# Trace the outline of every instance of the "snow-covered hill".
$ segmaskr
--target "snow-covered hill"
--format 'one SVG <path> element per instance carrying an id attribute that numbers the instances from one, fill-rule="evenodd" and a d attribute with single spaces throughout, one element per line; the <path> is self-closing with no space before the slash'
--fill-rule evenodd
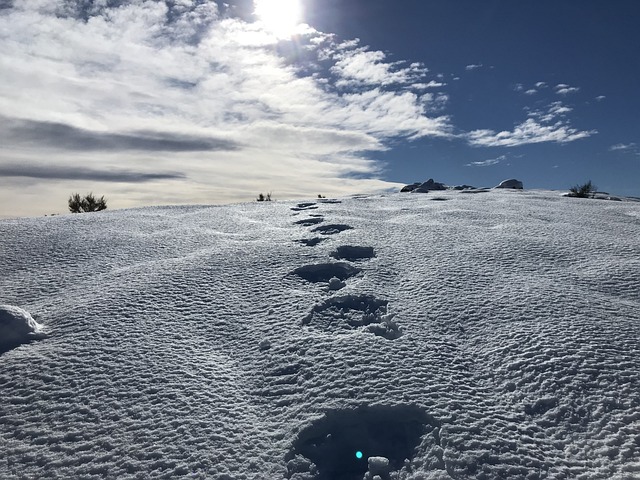
<path id="1" fill-rule="evenodd" d="M 161 478 L 244 479 L 411 479 L 613 479 L 640 479 L 640 203 L 565 198 L 552 191 L 495 191 L 473 194 L 452 191 L 296 202 L 268 202 L 239 205 L 152 208 L 0 222 L 0 303 L 22 308 L 41 326 L 47 337 L 4 350 L 0 357 L 0 478 L 129 479 Z"/>

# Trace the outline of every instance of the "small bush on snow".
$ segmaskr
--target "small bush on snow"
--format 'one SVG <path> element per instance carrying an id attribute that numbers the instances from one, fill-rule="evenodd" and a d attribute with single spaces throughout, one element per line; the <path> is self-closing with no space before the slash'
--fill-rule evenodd
<path id="1" fill-rule="evenodd" d="M 68 202 L 69 210 L 73 213 L 91 212 L 105 210 L 107 207 L 106 200 L 103 196 L 98 199 L 91 192 L 83 197 L 82 197 L 77 193 L 70 195 Z"/>
<path id="2" fill-rule="evenodd" d="M 580 198 L 588 198 L 593 196 L 597 190 L 597 188 L 590 180 L 585 183 L 581 185 L 576 185 L 570 188 L 570 192 L 569 196 Z"/>

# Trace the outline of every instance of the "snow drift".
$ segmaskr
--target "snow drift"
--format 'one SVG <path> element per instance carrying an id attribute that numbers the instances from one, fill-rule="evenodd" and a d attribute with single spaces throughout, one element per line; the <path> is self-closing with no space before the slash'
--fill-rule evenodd
<path id="1" fill-rule="evenodd" d="M 28 312 L 18 307 L 9 305 L 0 305 L 0 353 L 4 352 L 19 345 L 38 339 L 44 338 L 44 334 L 41 327 L 32 317 Z"/>

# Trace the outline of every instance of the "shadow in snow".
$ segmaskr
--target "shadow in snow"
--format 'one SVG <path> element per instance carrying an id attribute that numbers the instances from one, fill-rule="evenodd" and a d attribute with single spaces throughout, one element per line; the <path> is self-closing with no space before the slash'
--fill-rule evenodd
<path id="1" fill-rule="evenodd" d="M 385 457 L 389 462 L 389 471 L 396 471 L 402 468 L 406 459 L 411 460 L 422 436 L 431 431 L 437 426 L 437 422 L 420 408 L 412 405 L 398 405 L 394 406 L 362 406 L 354 409 L 332 410 L 300 432 L 287 456 L 288 478 L 312 478 L 316 480 L 361 480 L 368 469 L 368 457 Z"/>

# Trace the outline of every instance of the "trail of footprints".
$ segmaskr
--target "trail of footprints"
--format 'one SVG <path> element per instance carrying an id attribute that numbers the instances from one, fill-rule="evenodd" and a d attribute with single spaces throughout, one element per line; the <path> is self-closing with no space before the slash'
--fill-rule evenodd
<path id="1" fill-rule="evenodd" d="M 402 331 L 392 319 L 393 315 L 387 313 L 388 301 L 378 298 L 373 295 L 357 294 L 337 294 L 313 306 L 302 320 L 302 326 L 333 334 L 348 334 L 358 330 L 391 340 L 401 337 Z M 266 366 L 264 374 L 264 382 L 261 386 L 260 395 L 270 400 L 276 407 L 285 407 L 301 400 L 305 383 L 312 374 L 307 361 L 302 358 L 300 348 L 290 345 L 271 349 L 271 343 L 267 341 L 260 345 L 260 350 L 271 350 L 272 359 Z M 334 259 L 325 263 L 303 265 L 293 270 L 291 274 L 311 283 L 326 285 L 326 290 L 330 292 L 337 291 L 345 287 L 348 279 L 362 273 L 362 262 L 375 257 L 374 247 L 362 246 L 340 245 L 329 255 Z M 297 241 L 303 244 L 312 247 L 343 231 L 353 229 L 350 225 L 325 223 L 323 215 L 310 214 L 308 218 L 296 221 L 293 224 L 305 227 L 314 227 L 309 230 L 321 236 Z M 291 209 L 297 213 L 319 208 L 315 203 L 301 203 Z"/>
<path id="2" fill-rule="evenodd" d="M 288 479 L 333 480 L 340 478 L 346 480 L 359 480 L 364 477 L 388 479 L 390 471 L 402 469 L 422 439 L 437 431 L 437 421 L 415 406 L 401 405 L 371 407 L 364 405 L 354 409 L 329 409 L 324 416 L 299 432 L 285 458 Z M 399 338 L 403 333 L 387 311 L 389 302 L 369 294 L 338 294 L 350 278 L 363 273 L 365 262 L 376 256 L 374 248 L 366 246 L 341 245 L 329 254 L 333 258 L 325 263 L 302 265 L 290 273 L 310 283 L 326 285 L 327 292 L 337 292 L 314 306 L 302 320 L 302 326 L 331 334 L 349 334 L 355 331 L 367 332 L 390 340 Z M 313 377 L 313 369 L 304 354 L 307 348 L 290 344 L 274 347 L 265 368 L 260 394 L 276 407 L 285 407 L 304 401 L 305 386 Z M 339 233 L 354 228 L 346 224 L 328 223 L 322 215 L 309 213 L 309 217 L 294 222 L 317 236 L 296 241 L 310 248 Z M 292 208 L 295 214 L 318 209 L 317 203 L 301 203 Z M 260 345 L 261 350 L 271 349 L 270 341 Z"/>
<path id="3" fill-rule="evenodd" d="M 354 330 L 363 330 L 390 340 L 398 338 L 403 332 L 392 319 L 393 315 L 387 313 L 388 301 L 379 299 L 372 295 L 347 294 L 330 298 L 314 306 L 306 317 L 302 320 L 302 324 L 309 327 L 336 334 L 350 333 Z M 338 261 L 306 265 L 294 269 L 291 273 L 309 282 L 326 284 L 327 291 L 337 291 L 345 287 L 348 279 L 363 272 L 362 268 L 353 264 L 375 257 L 374 247 L 345 245 L 341 245 L 329 255 Z M 309 218 L 295 221 L 296 226 L 313 227 L 310 231 L 323 236 L 297 241 L 308 246 L 315 246 L 330 236 L 354 228 L 346 224 L 326 223 L 324 216 L 317 214 L 310 214 Z M 308 201 L 291 208 L 297 213 L 317 209 L 318 205 Z"/>

